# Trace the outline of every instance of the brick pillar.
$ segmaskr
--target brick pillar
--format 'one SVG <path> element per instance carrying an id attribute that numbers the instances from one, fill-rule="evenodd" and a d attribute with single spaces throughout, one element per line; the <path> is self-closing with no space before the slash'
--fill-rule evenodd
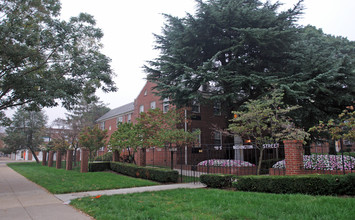
<path id="1" fill-rule="evenodd" d="M 72 170 L 73 158 L 73 150 L 67 150 L 66 157 L 66 170 Z"/>
<path id="2" fill-rule="evenodd" d="M 31 161 L 32 159 L 32 154 L 29 150 L 28 152 L 28 160 Z"/>
<path id="3" fill-rule="evenodd" d="M 46 161 L 47 157 L 46 159 L 47 155 L 47 152 L 46 151 L 42 151 L 42 165 L 45 166 L 46 165 Z"/>
<path id="4" fill-rule="evenodd" d="M 299 175 L 304 174 L 303 155 L 303 148 L 302 141 L 294 140 L 287 140 L 285 141 L 284 142 L 285 155 L 286 171 L 286 175 Z"/>
<path id="5" fill-rule="evenodd" d="M 60 150 L 56 151 L 56 168 L 59 169 L 61 168 L 61 164 L 62 158 L 61 160 L 62 156 Z"/>
<path id="6" fill-rule="evenodd" d="M 113 162 L 118 162 L 119 160 L 119 152 L 116 150 L 114 150 L 113 153 L 113 159 L 112 157 Z"/>
<path id="7" fill-rule="evenodd" d="M 81 151 L 80 150 L 76 150 L 76 162 L 79 162 L 80 160 L 80 155 Z"/>
<path id="8" fill-rule="evenodd" d="M 88 166 L 89 154 L 89 150 L 85 149 L 81 149 L 81 167 L 80 172 L 84 173 L 87 172 L 88 172 Z"/>
<path id="9" fill-rule="evenodd" d="M 136 156 L 137 164 L 139 166 L 146 166 L 146 150 L 145 148 L 142 148 L 138 149 Z"/>
<path id="10" fill-rule="evenodd" d="M 49 151 L 48 166 L 51 167 L 53 166 L 53 159 L 54 151 Z"/>

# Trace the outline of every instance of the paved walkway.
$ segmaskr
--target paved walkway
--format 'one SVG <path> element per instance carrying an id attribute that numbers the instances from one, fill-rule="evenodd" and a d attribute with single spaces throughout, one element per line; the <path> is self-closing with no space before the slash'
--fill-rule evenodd
<path id="1" fill-rule="evenodd" d="M 185 184 L 174 184 L 164 185 L 150 186 L 144 187 L 128 188 L 120 189 L 108 190 L 96 191 L 82 192 L 76 193 L 62 194 L 58 194 L 54 195 L 59 199 L 62 200 L 65 204 L 69 204 L 71 200 L 78 198 L 91 196 L 106 195 L 113 195 L 122 194 L 137 193 L 151 191 L 158 191 L 175 189 L 184 188 L 201 188 L 205 187 L 203 184 L 199 183 L 193 184 L 195 183 L 187 183 Z"/>
<path id="2" fill-rule="evenodd" d="M 168 190 L 182 188 L 202 188 L 205 186 L 199 183 L 175 184 L 132 188 L 86 192 L 52 195 L 43 188 L 30 181 L 10 168 L 6 166 L 6 163 L 15 162 L 6 158 L 0 157 L 0 220 L 45 220 L 49 219 L 54 220 L 72 220 L 90 220 L 94 219 L 68 205 L 72 199 L 90 196 L 123 194 L 144 192 L 149 191 L 155 191 Z"/>
<path id="3" fill-rule="evenodd" d="M 66 205 L 61 201 L 41 187 L 28 180 L 10 168 L 6 166 L 7 162 L 14 162 L 0 156 L 0 219 L 3 220 L 74 220 L 90 220 L 94 219 L 68 205 Z"/>

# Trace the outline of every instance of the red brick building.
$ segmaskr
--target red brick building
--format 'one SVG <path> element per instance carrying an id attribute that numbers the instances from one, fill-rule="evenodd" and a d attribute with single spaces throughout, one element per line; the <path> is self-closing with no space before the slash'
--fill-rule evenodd
<path id="1" fill-rule="evenodd" d="M 225 117 L 222 113 L 221 108 L 219 103 L 214 103 L 210 105 L 200 104 L 195 101 L 191 101 L 191 107 L 184 109 L 186 118 L 190 122 L 185 124 L 185 129 L 188 131 L 200 130 L 199 143 L 197 143 L 193 146 L 182 148 L 183 152 L 175 152 L 184 156 L 173 162 L 186 164 L 191 162 L 191 158 L 193 155 L 195 161 L 200 155 L 202 161 L 205 154 L 199 154 L 201 153 L 201 144 L 220 146 L 226 141 L 226 138 L 222 136 L 221 132 L 217 131 L 216 128 L 227 128 L 227 121 Z M 154 83 L 147 81 L 147 82 L 138 95 L 134 102 L 117 108 L 110 111 L 100 118 L 97 121 L 100 127 L 107 130 L 110 136 L 113 132 L 117 130 L 117 122 L 131 122 L 135 123 L 141 112 L 146 112 L 150 109 L 160 108 L 164 113 L 174 106 L 169 103 L 169 99 L 161 100 L 161 97 L 155 95 L 154 87 Z M 166 165 L 171 163 L 170 159 L 171 151 L 167 148 L 158 149 L 153 148 L 146 151 L 146 164 Z"/>

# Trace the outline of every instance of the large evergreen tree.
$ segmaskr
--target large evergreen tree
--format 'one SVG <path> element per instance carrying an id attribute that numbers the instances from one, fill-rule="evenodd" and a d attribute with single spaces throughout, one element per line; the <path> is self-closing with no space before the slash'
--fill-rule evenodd
<path id="1" fill-rule="evenodd" d="M 295 21 L 301 12 L 301 1 L 292 9 L 277 14 L 278 4 L 262 3 L 257 0 L 211 0 L 207 1 L 197 0 L 197 12 L 194 16 L 189 14 L 184 19 L 166 15 L 167 22 L 164 27 L 162 35 L 156 35 L 156 49 L 161 50 L 161 55 L 155 60 L 150 62 L 145 68 L 148 74 L 148 79 L 158 84 L 157 88 L 164 99 L 170 97 L 173 102 L 179 106 L 188 105 L 192 99 L 199 99 L 202 103 L 205 97 L 209 99 L 220 101 L 228 114 L 247 100 L 259 97 L 275 81 L 275 73 L 283 72 L 284 67 L 290 55 L 291 44 L 296 40 Z M 204 93 L 198 92 L 203 89 Z"/>
<path id="2" fill-rule="evenodd" d="M 302 107 L 293 114 L 296 124 L 307 129 L 317 123 L 320 118 L 334 114 L 339 114 L 345 107 L 353 102 L 354 92 L 354 78 L 355 68 L 354 43 L 343 38 L 330 36 L 313 27 L 300 27 L 295 23 L 302 12 L 302 0 L 297 3 L 294 7 L 286 11 L 279 12 L 280 3 L 270 4 L 269 2 L 263 3 L 258 0 L 197 0 L 197 10 L 195 14 L 181 18 L 165 15 L 167 20 L 161 35 L 156 35 L 156 47 L 161 53 L 157 59 L 148 62 L 145 68 L 148 79 L 156 83 L 159 94 L 164 98 L 169 98 L 179 106 L 189 105 L 194 98 L 200 101 L 220 101 L 226 114 L 230 114 L 232 110 L 239 110 L 240 106 L 248 100 L 260 98 L 264 93 L 268 93 L 274 88 L 281 88 L 285 94 L 283 102 L 293 105 L 297 104 Z"/>
<path id="3" fill-rule="evenodd" d="M 7 135 L 4 139 L 4 141 L 9 148 L 11 152 L 15 152 L 22 149 L 29 149 L 36 160 L 38 164 L 39 161 L 35 153 L 39 148 L 39 146 L 43 143 L 43 139 L 45 132 L 45 127 L 47 120 L 47 116 L 43 114 L 43 112 L 28 111 L 23 108 L 19 108 L 15 113 L 12 119 L 12 123 L 6 130 Z"/>
<path id="4" fill-rule="evenodd" d="M 60 10 L 61 6 L 59 0 L 44 0 L 40 1 L 34 0 L 0 0 L 0 115 L 2 115 L 1 111 L 16 106 L 26 105 L 33 109 L 37 109 L 47 106 L 55 106 L 61 101 L 64 107 L 69 108 L 78 101 L 79 97 L 89 98 L 99 87 L 107 92 L 116 90 L 112 79 L 113 73 L 110 64 L 110 59 L 100 52 L 101 45 L 100 41 L 103 35 L 102 31 L 95 27 L 95 20 L 91 15 L 81 14 L 77 17 L 73 17 L 68 21 L 63 21 L 59 19 Z"/>

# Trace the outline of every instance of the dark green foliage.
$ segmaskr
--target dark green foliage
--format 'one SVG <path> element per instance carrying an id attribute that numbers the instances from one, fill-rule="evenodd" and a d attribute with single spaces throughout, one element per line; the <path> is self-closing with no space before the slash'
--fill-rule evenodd
<path id="1" fill-rule="evenodd" d="M 228 188 L 232 186 L 232 182 L 236 179 L 236 176 L 234 175 L 213 174 L 212 174 L 204 174 L 200 176 L 200 182 L 204 184 L 208 187 L 215 188 Z"/>
<path id="2" fill-rule="evenodd" d="M 347 106 L 352 105 L 355 94 L 355 71 L 355 43 L 344 38 L 331 36 L 312 26 L 301 27 L 296 24 L 298 18 L 302 13 L 302 4 L 303 0 L 297 1 L 294 7 L 286 11 L 279 11 L 280 2 L 273 4 L 269 1 L 251 0 L 210 0 L 206 1 L 198 0 L 195 15 L 189 14 L 182 18 L 166 15 L 166 22 L 161 35 L 156 35 L 156 48 L 160 53 L 158 58 L 149 62 L 145 67 L 148 79 L 156 83 L 159 94 L 164 98 L 168 98 L 178 106 L 190 105 L 193 99 L 197 99 L 201 102 L 219 101 L 226 114 L 230 114 L 232 110 L 242 111 L 241 107 L 246 101 L 257 99 L 274 88 L 280 89 L 285 93 L 284 100 L 285 104 L 296 105 L 303 107 L 293 113 L 292 117 L 295 124 L 307 130 L 321 120 L 336 116 Z"/>
<path id="3" fill-rule="evenodd" d="M 238 177 L 236 182 L 233 183 L 233 185 L 237 190 L 244 191 L 259 192 L 289 194 L 299 193 L 303 194 L 316 195 L 355 195 L 355 174 L 348 174 L 346 175 L 321 175 L 299 176 L 252 176 Z"/>
<path id="4" fill-rule="evenodd" d="M 177 171 L 165 169 L 158 168 L 154 168 L 142 167 L 131 164 L 128 164 L 116 162 L 111 162 L 111 170 L 126 175 L 139 178 L 147 179 L 159 182 L 166 183 L 172 182 L 176 183 L 178 180 L 179 175 Z"/>
<path id="5" fill-rule="evenodd" d="M 95 157 L 94 161 L 112 161 L 113 159 L 113 154 L 112 152 L 108 152 L 106 153 L 101 156 L 99 156 Z"/>
<path id="6" fill-rule="evenodd" d="M 110 170 L 110 162 L 90 162 L 89 165 L 89 172 L 96 172 Z"/>
<path id="7" fill-rule="evenodd" d="M 47 117 L 43 112 L 39 111 L 27 111 L 25 108 L 21 107 L 15 113 L 12 119 L 11 124 L 6 130 L 7 136 L 4 137 L 3 140 L 5 142 L 6 146 L 8 152 L 15 152 L 22 149 L 29 149 L 38 163 L 39 161 L 34 151 L 38 151 L 40 146 L 43 142 L 43 138 L 45 134 L 45 128 Z"/>
<path id="8" fill-rule="evenodd" d="M 15 1 L 0 0 L 0 6 L 0 111 L 16 106 L 24 105 L 37 110 L 46 106 L 50 107 L 58 105 L 61 101 L 64 107 L 70 109 L 82 97 L 90 101 L 92 95 L 99 88 L 106 92 L 117 91 L 112 78 L 114 74 L 110 66 L 110 59 L 100 52 L 102 46 L 100 42 L 103 35 L 102 31 L 96 27 L 94 18 L 90 15 L 82 13 L 78 17 L 73 17 L 68 21 L 59 20 L 60 10 L 60 0 L 49 0 L 35 1 L 31 0 Z"/>

